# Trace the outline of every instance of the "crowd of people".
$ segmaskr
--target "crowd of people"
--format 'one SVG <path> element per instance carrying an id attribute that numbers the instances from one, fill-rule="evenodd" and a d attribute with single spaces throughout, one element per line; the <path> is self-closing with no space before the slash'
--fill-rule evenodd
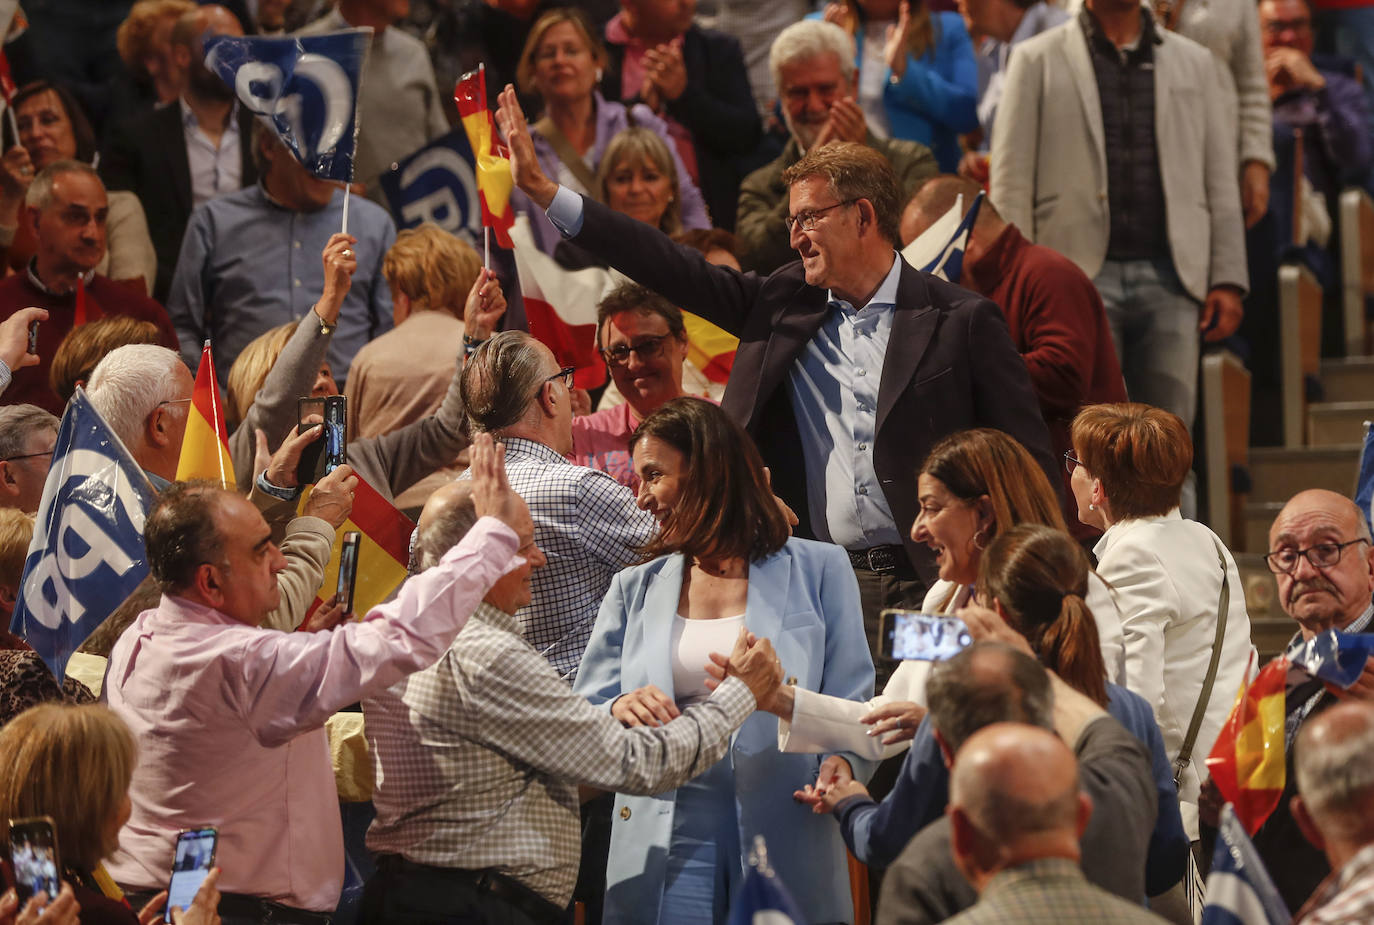
<path id="1" fill-rule="evenodd" d="M 1136 0 L 854 0 L 752 4 L 744 0 L 51 0 L 26 6 L 4 39 L 15 81 L 0 139 L 0 734 L 0 820 L 50 819 L 61 889 L 0 896 L 0 923 L 670 923 L 724 923 L 760 850 L 808 923 L 1194 922 L 1221 807 L 1207 756 L 1256 657 L 1240 572 L 1230 551 L 1196 515 L 1193 438 L 1200 352 L 1223 341 L 1246 357 L 1257 385 L 1257 420 L 1276 418 L 1262 396 L 1277 374 L 1276 265 L 1301 260 L 1334 292 L 1335 197 L 1371 180 L 1374 25 L 1361 4 L 1300 0 L 1142 5 Z M 1304 923 L 1365 922 L 1374 904 L 1374 662 L 1348 690 L 1294 672 L 1285 706 L 1285 791 L 1253 840 L 1288 908 Z M 64 410 L 79 388 L 149 482 L 141 532 L 149 576 L 73 654 L 61 682 L 12 625 Z M 610 382 L 587 391 L 559 344 L 529 334 L 514 262 L 391 209 L 380 178 L 459 123 L 444 86 L 480 62 L 532 243 L 563 274 L 597 268 L 609 281 L 583 336 Z M 353 188 L 314 177 L 204 62 L 211 36 L 322 34 L 371 27 Z M 1272 524 L 1266 558 L 1295 638 L 1374 632 L 1374 547 L 1366 514 L 1344 496 L 1313 488 L 1292 496 Z M 406 579 L 366 614 L 316 598 L 361 484 L 415 518 Z M 225 394 L 233 485 L 177 480 L 198 364 L 208 340 Z M 884 658 L 887 610 L 956 620 L 969 644 L 945 660 Z M 299 398 L 347 397 L 347 461 L 310 483 L 299 462 L 324 429 L 298 413 Z M 183 907 L 165 910 L 178 832 L 216 829 L 213 872 Z M 954 282 L 912 265 L 929 232 L 977 207 Z M 337 740 L 351 721 L 364 767 L 346 796 Z M 737 342 L 723 366 L 693 338 L 708 322 Z"/>

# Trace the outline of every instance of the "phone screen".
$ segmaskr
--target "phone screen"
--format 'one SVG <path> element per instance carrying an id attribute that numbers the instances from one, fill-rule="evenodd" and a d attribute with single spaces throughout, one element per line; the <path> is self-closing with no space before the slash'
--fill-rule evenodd
<path id="1" fill-rule="evenodd" d="M 173 907 L 188 908 L 214 865 L 217 843 L 217 831 L 214 827 L 181 831 L 177 839 L 164 921 L 171 922 L 171 911 Z"/>
<path id="2" fill-rule="evenodd" d="M 360 543 L 360 533 L 356 531 L 349 531 L 344 534 L 341 550 L 336 592 L 339 602 L 343 604 L 345 614 L 352 613 L 358 556 Z"/>
<path id="3" fill-rule="evenodd" d="M 43 891 L 51 898 L 56 897 L 60 890 L 60 863 L 52 820 L 46 816 L 10 821 L 10 852 L 15 878 L 15 888 L 21 905 L 38 892 Z"/>
<path id="4" fill-rule="evenodd" d="M 881 614 L 880 636 L 882 656 L 893 659 L 938 661 L 950 658 L 973 642 L 965 624 L 957 618 L 899 610 L 884 610 Z"/>

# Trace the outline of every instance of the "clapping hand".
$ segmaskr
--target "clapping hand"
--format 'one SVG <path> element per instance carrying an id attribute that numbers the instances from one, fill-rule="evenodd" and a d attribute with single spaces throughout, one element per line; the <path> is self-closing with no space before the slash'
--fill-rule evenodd
<path id="1" fill-rule="evenodd" d="M 898 19 L 896 23 L 887 27 L 885 38 L 884 56 L 892 76 L 899 80 L 904 76 L 907 64 L 908 50 L 906 39 L 910 18 L 910 10 L 908 0 L 903 0 L 899 5 Z"/>

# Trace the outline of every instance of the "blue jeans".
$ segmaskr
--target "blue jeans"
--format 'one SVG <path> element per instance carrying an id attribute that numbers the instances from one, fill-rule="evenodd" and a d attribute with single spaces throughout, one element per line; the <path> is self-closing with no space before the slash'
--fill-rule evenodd
<path id="1" fill-rule="evenodd" d="M 1199 324 L 1201 305 L 1183 287 L 1169 258 L 1150 260 L 1107 260 L 1093 281 L 1104 302 L 1107 317 L 1130 399 L 1159 407 L 1178 415 L 1191 433 L 1196 411 L 1201 339 Z M 1196 507 L 1195 488 L 1191 474 L 1183 495 L 1183 515 L 1190 518 Z"/>

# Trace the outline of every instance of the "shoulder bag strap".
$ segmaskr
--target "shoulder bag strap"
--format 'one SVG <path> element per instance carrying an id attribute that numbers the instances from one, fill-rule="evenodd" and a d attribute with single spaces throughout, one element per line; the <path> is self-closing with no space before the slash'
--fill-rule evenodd
<path id="1" fill-rule="evenodd" d="M 1179 753 L 1174 765 L 1174 781 L 1177 789 L 1183 772 L 1191 762 L 1192 751 L 1213 689 L 1223 644 L 1230 603 L 1229 572 L 1223 548 L 1215 536 L 1213 540 L 1222 574 L 1222 580 L 1217 611 L 1216 628 L 1209 664 L 1201 692 Z"/>
<path id="2" fill-rule="evenodd" d="M 589 167 L 583 157 L 576 151 L 563 133 L 557 127 L 549 117 L 545 116 L 532 125 L 532 129 L 542 135 L 550 144 L 559 158 L 588 193 L 589 197 L 599 201 L 599 192 L 594 173 Z"/>

